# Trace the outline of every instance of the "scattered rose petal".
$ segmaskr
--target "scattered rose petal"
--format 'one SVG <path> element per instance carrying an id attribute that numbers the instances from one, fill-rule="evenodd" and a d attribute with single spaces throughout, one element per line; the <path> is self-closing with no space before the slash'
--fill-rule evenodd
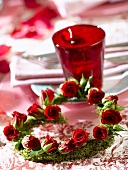
<path id="1" fill-rule="evenodd" d="M 8 73 L 10 71 L 9 64 L 6 60 L 1 60 L 0 63 L 0 73 Z"/>
<path id="2" fill-rule="evenodd" d="M 37 8 L 41 6 L 41 4 L 39 4 L 37 0 L 24 0 L 24 5 L 25 3 L 26 8 L 33 9 Z"/>
<path id="3" fill-rule="evenodd" d="M 16 39 L 23 38 L 40 38 L 46 35 L 49 30 L 53 28 L 53 25 L 51 21 L 52 19 L 57 17 L 58 15 L 58 13 L 52 9 L 47 7 L 42 9 L 41 10 L 34 15 L 34 16 L 27 20 L 23 22 L 21 22 L 19 26 L 15 28 L 11 34 L 12 37 Z"/>
<path id="4" fill-rule="evenodd" d="M 4 45 L 0 45 L 0 57 L 10 51 L 11 46 L 7 46 L 3 44 Z"/>

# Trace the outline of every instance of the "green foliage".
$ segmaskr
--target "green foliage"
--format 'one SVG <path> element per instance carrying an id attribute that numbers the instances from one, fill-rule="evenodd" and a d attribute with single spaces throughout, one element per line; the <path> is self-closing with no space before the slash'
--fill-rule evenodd
<path id="1" fill-rule="evenodd" d="M 81 147 L 77 147 L 77 149 L 66 154 L 62 154 L 58 151 L 55 152 L 51 154 L 41 151 L 43 150 L 35 151 L 31 151 L 27 149 L 21 150 L 20 153 L 24 158 L 26 160 L 30 160 L 35 162 L 50 163 L 66 161 L 70 161 L 75 160 L 86 158 L 90 158 L 92 157 L 101 151 L 103 151 L 109 147 L 113 144 L 114 140 L 113 136 L 109 136 L 107 139 L 100 141 L 99 141 L 95 139 L 90 139 L 86 145 Z"/>
<path id="2" fill-rule="evenodd" d="M 58 94 L 53 100 L 52 104 L 58 104 L 58 105 L 68 101 L 68 98 L 63 96 L 64 95 Z"/>

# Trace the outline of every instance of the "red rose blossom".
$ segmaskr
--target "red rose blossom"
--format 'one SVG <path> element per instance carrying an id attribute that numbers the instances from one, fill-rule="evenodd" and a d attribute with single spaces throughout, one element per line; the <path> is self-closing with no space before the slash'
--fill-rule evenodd
<path id="1" fill-rule="evenodd" d="M 44 111 L 44 115 L 45 115 L 47 120 L 57 120 L 59 117 L 59 112 L 61 112 L 61 108 L 60 107 L 56 105 L 52 106 L 49 105 L 48 107 L 47 105 Z"/>
<path id="2" fill-rule="evenodd" d="M 87 99 L 88 103 L 92 104 L 96 104 L 100 102 L 104 96 L 105 94 L 103 91 L 97 88 L 91 88 L 88 93 L 88 98 Z"/>
<path id="3" fill-rule="evenodd" d="M 46 89 L 48 90 L 41 90 L 41 98 L 44 103 L 47 98 L 48 98 L 49 102 L 53 102 L 52 101 L 54 97 L 54 91 L 50 89 Z"/>
<path id="4" fill-rule="evenodd" d="M 106 97 L 105 96 L 105 100 L 113 100 L 115 104 L 117 104 L 118 98 L 119 97 L 115 95 L 111 95 Z"/>
<path id="5" fill-rule="evenodd" d="M 98 140 L 102 140 L 107 138 L 108 136 L 108 130 L 106 126 L 95 126 L 93 130 L 93 134 L 94 138 L 96 138 Z"/>
<path id="6" fill-rule="evenodd" d="M 76 129 L 73 133 L 73 137 L 75 145 L 77 146 L 81 146 L 86 143 L 87 143 L 89 133 L 82 129 Z"/>
<path id="7" fill-rule="evenodd" d="M 41 109 L 42 111 L 42 108 L 40 107 L 41 106 L 36 103 L 33 104 L 33 105 L 29 107 L 27 111 L 29 116 L 33 116 L 34 117 L 38 116 L 42 116 L 42 114 L 40 110 Z"/>
<path id="8" fill-rule="evenodd" d="M 51 137 L 52 136 L 47 135 L 44 143 L 43 148 L 45 151 L 46 152 L 48 153 L 53 152 L 57 150 L 59 145 L 56 140 Z M 48 147 L 47 147 L 50 143 L 51 145 Z"/>
<path id="9" fill-rule="evenodd" d="M 39 150 L 41 148 L 41 144 L 38 138 L 37 138 L 33 136 L 32 136 L 28 135 L 30 136 L 25 136 L 22 141 L 22 144 L 24 148 L 27 148 L 31 150 Z"/>
<path id="10" fill-rule="evenodd" d="M 14 139 L 17 139 L 19 135 L 19 131 L 16 129 L 11 125 L 7 126 L 6 126 L 3 131 L 3 132 L 7 139 L 8 140 L 10 141 Z"/>
<path id="11" fill-rule="evenodd" d="M 72 151 L 75 150 L 76 146 L 73 139 L 71 138 L 72 139 L 68 139 L 60 144 L 59 149 L 61 153 L 67 153 Z"/>
<path id="12" fill-rule="evenodd" d="M 62 85 L 61 89 L 63 96 L 70 98 L 76 97 L 75 96 L 77 93 L 79 89 L 79 85 L 75 83 L 77 82 L 72 81 L 68 81 L 66 82 Z"/>
<path id="13" fill-rule="evenodd" d="M 119 111 L 117 110 L 108 109 L 108 110 L 103 111 L 102 113 L 101 122 L 104 124 L 118 124 L 122 119 L 122 118 Z"/>
<path id="14" fill-rule="evenodd" d="M 27 119 L 27 115 L 20 113 L 16 111 L 14 111 L 12 115 L 14 119 L 14 122 L 16 119 L 16 125 L 20 126 L 21 123 L 26 121 Z"/>

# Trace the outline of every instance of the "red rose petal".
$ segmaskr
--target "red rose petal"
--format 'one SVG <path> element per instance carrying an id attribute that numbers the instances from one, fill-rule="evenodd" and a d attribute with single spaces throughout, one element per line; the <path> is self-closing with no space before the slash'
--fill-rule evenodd
<path id="1" fill-rule="evenodd" d="M 3 73 L 8 73 L 10 71 L 9 64 L 6 60 L 1 60 L 0 63 L 0 72 Z"/>
<path id="2" fill-rule="evenodd" d="M 40 4 L 36 1 L 38 0 L 24 0 L 24 3 L 27 8 L 32 9 L 38 8 L 43 4 Z"/>

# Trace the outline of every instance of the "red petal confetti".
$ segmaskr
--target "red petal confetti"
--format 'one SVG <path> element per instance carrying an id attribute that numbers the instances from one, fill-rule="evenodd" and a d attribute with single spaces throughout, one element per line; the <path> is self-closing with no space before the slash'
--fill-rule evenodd
<path id="1" fill-rule="evenodd" d="M 3 44 L 4 45 L 0 45 L 0 57 L 6 53 L 9 52 L 11 47 L 9 46 L 7 46 Z"/>
<path id="2" fill-rule="evenodd" d="M 24 0 L 24 4 L 26 7 L 27 8 L 31 9 L 35 9 L 41 6 L 43 4 L 40 4 L 36 1 L 38 0 Z"/>
<path id="3" fill-rule="evenodd" d="M 20 23 L 19 27 L 18 25 L 18 30 L 16 27 L 11 34 L 12 37 L 17 39 L 20 38 L 40 38 L 46 34 L 47 30 L 49 30 L 54 27 L 53 26 L 51 22 L 52 19 L 58 17 L 58 13 L 54 10 L 48 7 L 46 7 L 44 8 L 39 11 L 32 17 L 26 21 Z"/>
<path id="4" fill-rule="evenodd" d="M 6 73 L 10 71 L 9 64 L 6 60 L 1 60 L 0 63 L 0 73 Z"/>

